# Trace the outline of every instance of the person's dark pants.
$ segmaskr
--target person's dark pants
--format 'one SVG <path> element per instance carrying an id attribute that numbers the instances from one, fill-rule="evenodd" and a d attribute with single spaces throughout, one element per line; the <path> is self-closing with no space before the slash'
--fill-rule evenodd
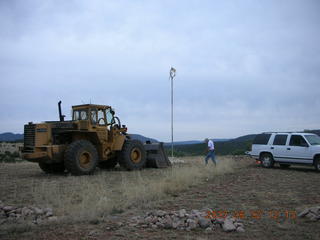
<path id="1" fill-rule="evenodd" d="M 208 163 L 208 159 L 211 158 L 212 162 L 216 165 L 215 155 L 214 150 L 210 150 L 207 155 L 205 159 L 206 166 Z"/>

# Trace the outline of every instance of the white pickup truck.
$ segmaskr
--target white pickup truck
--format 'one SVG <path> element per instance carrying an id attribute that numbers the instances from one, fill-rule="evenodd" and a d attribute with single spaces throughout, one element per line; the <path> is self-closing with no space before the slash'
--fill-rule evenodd
<path id="1" fill-rule="evenodd" d="M 320 169 L 320 137 L 317 135 L 309 133 L 289 132 L 268 132 L 266 133 L 258 134 L 255 138 L 252 145 L 252 151 L 248 152 L 249 155 L 256 159 L 260 161 L 262 166 L 268 168 L 273 167 L 274 163 L 279 163 L 280 167 L 286 168 L 293 164 L 298 164 L 314 166 L 318 172 Z"/>

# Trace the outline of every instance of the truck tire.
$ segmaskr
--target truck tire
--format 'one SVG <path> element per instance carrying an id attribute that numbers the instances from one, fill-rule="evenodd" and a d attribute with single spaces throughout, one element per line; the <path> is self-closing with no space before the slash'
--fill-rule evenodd
<path id="1" fill-rule="evenodd" d="M 146 164 L 146 152 L 143 145 L 140 141 L 136 140 L 126 140 L 124 144 L 121 152 L 119 155 L 119 162 L 120 166 L 128 170 L 138 170 L 144 168 Z"/>
<path id="2" fill-rule="evenodd" d="M 86 140 L 78 140 L 73 142 L 67 147 L 67 148 L 65 152 L 65 160 L 64 158 L 66 170 L 67 169 L 72 175 L 85 175 L 92 174 L 94 171 L 98 163 L 98 154 L 96 149 L 94 145 L 90 142 Z"/>
<path id="3" fill-rule="evenodd" d="M 38 162 L 39 166 L 45 173 L 52 174 L 57 173 L 55 174 L 59 173 L 63 173 L 65 171 L 65 167 L 63 162 L 61 163 L 54 163 L 50 164 L 41 162 Z"/>
<path id="4" fill-rule="evenodd" d="M 113 158 L 105 161 L 100 162 L 98 166 L 99 166 L 100 169 L 110 169 L 114 168 L 117 164 L 118 163 L 117 158 Z"/>
<path id="5" fill-rule="evenodd" d="M 314 166 L 317 171 L 320 172 L 320 156 L 317 156 L 314 162 Z"/>
<path id="6" fill-rule="evenodd" d="M 274 164 L 274 161 L 272 155 L 269 153 L 262 153 L 260 156 L 261 165 L 266 168 L 272 168 Z"/>

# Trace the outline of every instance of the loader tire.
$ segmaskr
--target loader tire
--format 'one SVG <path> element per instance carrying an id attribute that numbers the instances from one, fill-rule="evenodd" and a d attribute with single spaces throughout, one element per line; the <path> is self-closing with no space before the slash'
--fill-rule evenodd
<path id="1" fill-rule="evenodd" d="M 98 163 L 98 154 L 96 149 L 94 145 L 90 142 L 86 140 L 79 140 L 72 142 L 67 148 L 65 152 L 65 166 L 68 171 L 73 175 L 85 175 L 92 174 L 94 171 Z"/>
<path id="2" fill-rule="evenodd" d="M 50 164 L 41 162 L 38 162 L 39 166 L 41 169 L 42 170 L 46 173 L 50 174 L 54 174 L 63 173 L 65 171 L 65 167 L 63 162 L 61 163 L 54 163 Z"/>
<path id="3" fill-rule="evenodd" d="M 138 170 L 144 168 L 146 164 L 146 152 L 142 143 L 138 140 L 126 140 L 124 144 L 121 152 L 119 155 L 119 162 L 120 166 L 128 170 Z"/>
<path id="4" fill-rule="evenodd" d="M 100 169 L 110 169 L 114 168 L 117 164 L 118 163 L 117 158 L 111 158 L 113 159 L 108 159 L 110 160 L 100 162 L 99 165 L 98 165 Z"/>

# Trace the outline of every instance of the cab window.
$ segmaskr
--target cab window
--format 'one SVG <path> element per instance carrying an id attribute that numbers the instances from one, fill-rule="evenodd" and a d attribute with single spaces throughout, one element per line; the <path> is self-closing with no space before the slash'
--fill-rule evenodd
<path id="1" fill-rule="evenodd" d="M 103 109 L 99 109 L 98 112 L 98 123 L 100 126 L 104 126 L 106 125 L 104 111 Z"/>
<path id="2" fill-rule="evenodd" d="M 298 135 L 292 135 L 290 141 L 289 145 L 292 146 L 296 146 L 307 147 L 308 145 L 304 138 L 302 136 Z"/>
<path id="3" fill-rule="evenodd" d="M 73 119 L 74 121 L 83 120 L 88 120 L 88 117 L 87 110 L 75 110 L 73 113 Z"/>
<path id="4" fill-rule="evenodd" d="M 111 109 L 108 109 L 106 113 L 107 124 L 109 125 L 112 124 L 113 116 L 112 112 L 111 114 Z"/>
<path id="5" fill-rule="evenodd" d="M 94 108 L 94 110 L 91 110 L 91 122 L 93 125 L 97 124 L 97 112 Z"/>

